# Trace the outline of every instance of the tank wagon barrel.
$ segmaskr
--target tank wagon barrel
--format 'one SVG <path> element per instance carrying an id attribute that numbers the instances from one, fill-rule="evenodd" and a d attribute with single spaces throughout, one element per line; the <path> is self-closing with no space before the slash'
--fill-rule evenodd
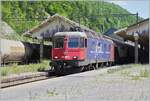
<path id="1" fill-rule="evenodd" d="M 40 58 L 40 44 L 31 43 L 18 41 L 4 39 L 0 39 L 0 43 L 1 49 L 0 47 L 1 55 L 1 64 L 14 63 L 12 62 L 19 63 L 29 63 L 33 62 L 31 63 L 39 62 Z M 44 57 L 42 58 L 46 59 L 50 59 L 51 46 L 47 45 L 44 45 L 44 55 L 43 55 Z"/>
<path id="2" fill-rule="evenodd" d="M 10 40 L 2 39 L 0 39 L 1 42 L 0 43 L 1 49 L 0 47 L 1 53 L 1 60 L 3 64 L 6 63 L 16 61 L 16 62 L 22 60 L 23 60 L 23 58 L 25 55 L 25 47 L 22 42 Z"/>

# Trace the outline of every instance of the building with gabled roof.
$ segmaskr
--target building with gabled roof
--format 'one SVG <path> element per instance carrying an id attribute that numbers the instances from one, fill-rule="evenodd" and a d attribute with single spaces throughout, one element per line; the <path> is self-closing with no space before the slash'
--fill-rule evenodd
<path id="1" fill-rule="evenodd" d="M 134 42 L 135 44 L 135 62 L 137 63 L 139 58 L 140 59 L 143 61 L 144 59 L 147 63 L 150 59 L 149 54 L 149 26 L 150 28 L 149 23 L 150 25 L 149 20 L 149 18 L 148 18 L 146 19 L 145 19 L 134 24 L 118 30 L 114 32 L 116 34 L 123 38 L 123 39 L 129 41 L 127 40 Z M 140 51 L 138 51 L 138 47 L 140 46 Z M 139 53 L 139 57 L 138 55 Z"/>
<path id="2" fill-rule="evenodd" d="M 42 37 L 44 39 L 48 39 L 52 38 L 53 35 L 57 32 L 72 31 L 79 31 L 83 32 L 82 31 L 86 32 L 87 36 L 96 37 L 97 37 L 97 33 L 94 31 L 82 25 L 80 25 L 80 24 L 68 19 L 68 18 L 61 16 L 57 14 L 53 16 L 51 16 L 40 24 L 41 25 L 36 26 L 27 32 L 23 34 L 26 36 L 32 37 L 34 38 L 38 38 Z"/>
<path id="3" fill-rule="evenodd" d="M 134 24 L 118 30 L 114 32 L 116 34 L 123 38 L 123 39 L 132 41 L 132 42 L 136 41 L 134 39 L 134 34 L 137 33 L 138 33 L 139 39 L 139 44 L 143 45 L 147 47 L 149 47 L 149 18 L 145 19 L 139 22 Z"/>

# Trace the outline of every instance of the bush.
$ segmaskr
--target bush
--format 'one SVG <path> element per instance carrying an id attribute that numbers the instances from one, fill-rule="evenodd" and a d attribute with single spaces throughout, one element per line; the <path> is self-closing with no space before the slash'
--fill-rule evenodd
<path id="1" fill-rule="evenodd" d="M 45 69 L 45 67 L 41 67 L 41 66 L 36 70 L 40 71 L 44 71 Z"/>
<path id="2" fill-rule="evenodd" d="M 8 70 L 6 69 L 0 69 L 1 71 L 1 75 L 3 76 L 7 76 L 8 74 Z"/>

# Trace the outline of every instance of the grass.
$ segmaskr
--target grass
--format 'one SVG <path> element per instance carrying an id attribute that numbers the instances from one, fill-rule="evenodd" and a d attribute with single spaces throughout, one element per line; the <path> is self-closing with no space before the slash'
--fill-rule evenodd
<path id="1" fill-rule="evenodd" d="M 130 70 L 124 70 L 120 72 L 122 73 L 121 74 L 124 76 L 129 76 L 131 72 Z"/>
<path id="2" fill-rule="evenodd" d="M 58 95 L 58 92 L 57 94 L 56 89 L 52 89 L 54 90 L 47 90 L 46 92 L 49 97 L 52 96 Z"/>
<path id="3" fill-rule="evenodd" d="M 144 69 L 140 71 L 140 76 L 143 77 L 149 77 L 149 73 L 150 74 L 147 69 Z"/>
<path id="4" fill-rule="evenodd" d="M 133 76 L 132 75 L 131 80 L 140 80 L 141 79 L 140 76 Z"/>
<path id="5" fill-rule="evenodd" d="M 150 74 L 149 70 L 148 72 L 149 65 L 134 64 L 133 64 L 129 66 L 133 68 L 127 68 L 121 71 L 120 70 L 120 74 L 126 77 L 130 77 L 132 81 L 133 80 L 139 80 L 143 78 L 148 78 Z"/>
<path id="6" fill-rule="evenodd" d="M 0 68 L 1 74 L 2 76 L 6 76 L 14 74 L 19 74 L 29 72 L 37 72 L 46 70 L 50 69 L 49 64 L 49 60 L 45 60 L 40 63 L 34 64 L 25 65 L 21 65 L 13 64 L 8 66 L 2 67 Z"/>
<path id="7" fill-rule="evenodd" d="M 121 68 L 108 69 L 107 72 L 109 74 L 119 71 L 121 71 L 125 69 L 133 67 L 133 64 L 129 64 L 131 65 L 122 65 Z"/>
<path id="8" fill-rule="evenodd" d="M 3 69 L 2 71 L 1 69 L 1 75 L 3 76 L 7 76 L 8 74 L 8 70 L 7 69 Z"/>
<path id="9" fill-rule="evenodd" d="M 121 68 L 108 69 L 107 72 L 107 74 L 117 73 L 116 74 L 118 73 L 122 76 L 131 78 L 131 80 L 139 80 L 143 78 L 148 78 L 150 74 L 150 71 L 148 71 L 149 65 L 135 64 L 131 64 L 127 65 L 122 65 Z"/>

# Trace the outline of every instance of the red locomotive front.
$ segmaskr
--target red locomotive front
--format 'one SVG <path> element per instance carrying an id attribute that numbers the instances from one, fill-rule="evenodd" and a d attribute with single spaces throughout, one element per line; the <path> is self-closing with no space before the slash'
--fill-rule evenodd
<path id="1" fill-rule="evenodd" d="M 65 68 L 64 66 L 78 66 L 78 62 L 81 61 L 83 61 L 86 57 L 86 45 L 87 41 L 85 33 L 79 32 L 59 32 L 55 34 L 53 38 L 53 42 L 52 55 L 52 63 L 55 69 L 56 71 L 56 69 Z"/>

